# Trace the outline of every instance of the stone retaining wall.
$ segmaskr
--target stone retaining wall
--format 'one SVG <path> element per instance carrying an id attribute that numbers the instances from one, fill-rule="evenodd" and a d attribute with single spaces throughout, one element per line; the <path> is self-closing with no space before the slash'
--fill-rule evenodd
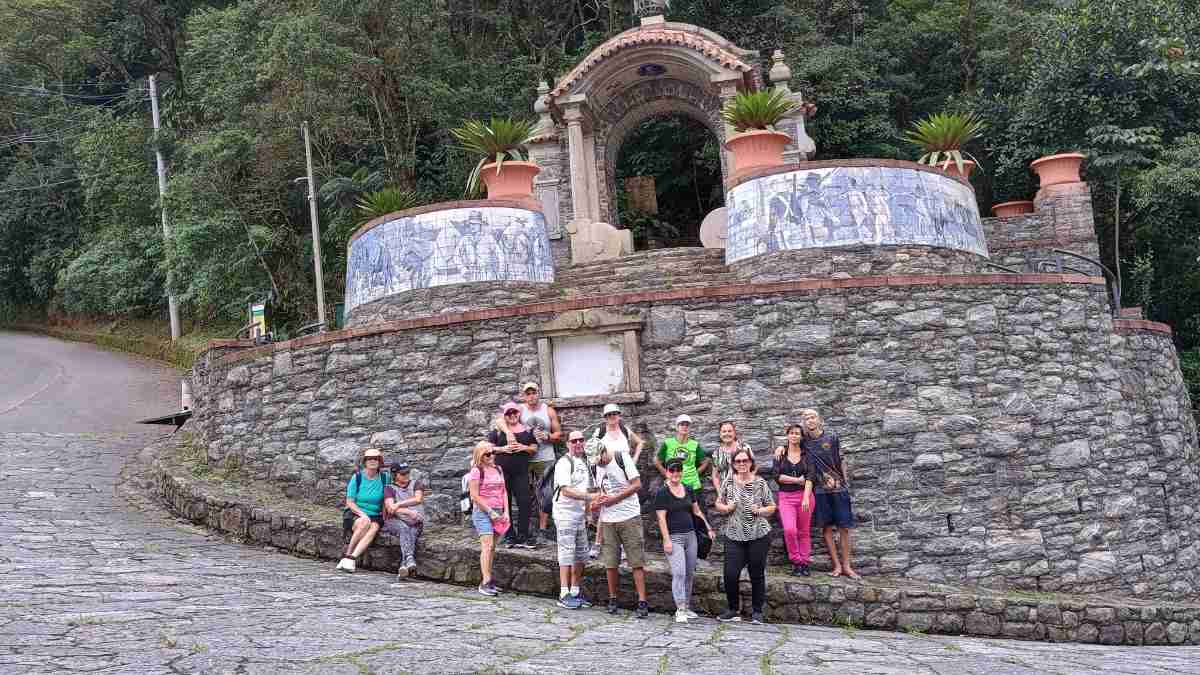
<path id="1" fill-rule="evenodd" d="M 454 493 L 471 444 L 483 434 L 494 411 L 523 381 L 539 378 L 539 354 L 530 326 L 588 306 L 616 306 L 645 318 L 639 341 L 641 390 L 625 408 L 635 429 L 662 436 L 680 411 L 690 413 L 702 444 L 715 446 L 717 421 L 731 417 L 761 457 L 782 439 L 784 427 L 804 407 L 818 407 L 842 438 L 855 491 L 857 565 L 867 573 L 1031 591 L 1111 592 L 1165 598 L 1199 589 L 1200 523 L 1186 516 L 1197 499 L 1196 435 L 1169 335 L 1145 330 L 1133 336 L 1114 328 L 1103 286 L 1088 277 L 1041 276 L 862 278 L 651 293 L 515 307 L 400 322 L 203 359 L 195 369 L 196 430 L 214 462 L 232 456 L 247 472 L 314 501 L 334 503 L 363 445 L 376 444 L 432 473 L 435 488 Z M 598 400 L 559 410 L 568 429 L 598 422 Z"/>
<path id="2" fill-rule="evenodd" d="M 821 576 L 801 580 L 768 573 L 766 614 L 771 621 L 827 624 L 948 634 L 1110 644 L 1200 644 L 1200 606 L 1049 594 L 1007 595 L 944 586 L 924 585 L 892 579 L 867 578 L 858 583 Z M 274 546 L 297 554 L 331 560 L 339 558 L 343 545 L 336 509 L 317 510 L 259 503 L 230 489 L 227 483 L 218 485 L 188 476 L 178 464 L 160 459 L 152 469 L 153 488 L 175 514 L 251 543 Z M 478 547 L 464 526 L 431 522 L 419 545 L 418 574 L 425 578 L 467 585 L 479 584 Z M 535 551 L 499 550 L 494 570 L 497 581 L 505 588 L 554 598 L 558 590 L 558 572 L 552 548 Z M 726 608 L 719 561 L 701 561 L 697 574 L 693 608 L 713 615 Z M 651 555 L 647 570 L 648 599 L 654 611 L 672 611 L 669 570 L 660 556 Z M 390 537 L 383 534 L 361 562 L 361 568 L 393 572 L 399 563 L 398 549 Z M 606 597 L 603 571 L 593 562 L 586 569 L 584 591 L 593 598 Z M 623 572 L 622 604 L 632 605 L 630 578 Z M 742 607 L 749 606 L 749 583 L 741 581 Z"/>

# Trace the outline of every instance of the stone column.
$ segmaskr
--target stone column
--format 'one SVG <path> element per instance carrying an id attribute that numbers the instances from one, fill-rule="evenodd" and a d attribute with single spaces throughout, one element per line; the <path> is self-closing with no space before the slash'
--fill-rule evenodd
<path id="1" fill-rule="evenodd" d="M 777 129 L 791 136 L 792 142 L 784 151 L 784 162 L 790 164 L 794 164 L 807 159 L 815 153 L 815 142 L 806 134 L 805 121 L 805 106 L 802 94 L 798 92 L 792 92 L 789 87 L 791 72 L 785 61 L 782 50 L 775 50 L 772 56 L 773 64 L 769 72 L 769 78 L 773 85 L 774 90 L 783 92 L 797 104 L 795 110 L 776 125 Z"/>
<path id="2" fill-rule="evenodd" d="M 590 222 L 595 220 L 596 215 L 591 212 L 592 200 L 587 172 L 587 161 L 583 130 L 584 113 L 580 102 L 570 102 L 563 107 L 563 116 L 567 123 L 568 145 L 572 199 L 573 221 Z"/>
<path id="3" fill-rule="evenodd" d="M 713 78 L 713 83 L 717 90 L 721 105 L 723 109 L 727 102 L 736 97 L 738 90 L 738 85 L 741 81 L 741 74 L 728 74 Z M 724 147 L 724 142 L 728 140 L 736 131 L 733 126 L 721 120 L 724 136 L 720 140 L 722 172 L 724 181 L 728 181 L 732 173 L 732 162 L 728 152 Z"/>

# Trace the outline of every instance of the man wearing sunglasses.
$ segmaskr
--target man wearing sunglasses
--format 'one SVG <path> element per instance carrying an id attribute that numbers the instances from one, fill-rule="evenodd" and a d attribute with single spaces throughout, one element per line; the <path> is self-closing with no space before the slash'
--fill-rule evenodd
<path id="1" fill-rule="evenodd" d="M 585 517 L 587 507 L 592 501 L 595 495 L 589 491 L 592 486 L 591 476 L 584 452 L 584 434 L 576 429 L 570 433 L 567 440 L 568 452 L 555 463 L 552 499 L 553 503 L 553 516 L 557 533 L 558 557 L 560 576 L 560 593 L 558 605 L 568 609 L 577 609 L 591 604 L 583 595 L 580 588 L 584 565 L 588 558 L 588 541 Z"/>

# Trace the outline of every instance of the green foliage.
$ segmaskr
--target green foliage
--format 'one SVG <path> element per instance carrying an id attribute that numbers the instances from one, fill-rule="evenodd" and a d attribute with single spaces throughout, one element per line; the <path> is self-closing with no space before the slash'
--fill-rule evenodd
<path id="1" fill-rule="evenodd" d="M 773 129 L 775 124 L 796 108 L 796 104 L 787 94 L 776 89 L 749 92 L 745 91 L 739 93 L 725 104 L 721 112 L 721 117 L 738 131 Z"/>
<path id="2" fill-rule="evenodd" d="M 384 215 L 413 208 L 420 204 L 421 200 L 418 194 L 410 190 L 405 190 L 395 187 L 388 187 L 381 190 L 370 192 L 366 194 L 357 201 L 357 208 L 359 213 L 358 222 L 362 224 Z"/>
<path id="3" fill-rule="evenodd" d="M 501 171 L 505 160 L 523 161 L 527 157 L 524 147 L 534 138 L 535 126 L 530 120 L 492 117 L 488 123 L 477 120 L 467 120 L 459 127 L 451 130 L 451 133 L 460 144 L 461 149 L 481 158 L 467 179 L 466 194 L 476 194 L 482 192 L 481 175 L 482 167 L 495 162 L 497 174 Z"/>
<path id="4" fill-rule="evenodd" d="M 944 170 L 953 161 L 961 172 L 963 168 L 963 155 L 971 156 L 963 150 L 965 145 L 980 137 L 987 125 L 973 113 L 949 113 L 939 112 L 917 121 L 905 135 L 905 140 L 919 148 L 923 153 L 917 162 L 935 166 L 942 159 Z"/>

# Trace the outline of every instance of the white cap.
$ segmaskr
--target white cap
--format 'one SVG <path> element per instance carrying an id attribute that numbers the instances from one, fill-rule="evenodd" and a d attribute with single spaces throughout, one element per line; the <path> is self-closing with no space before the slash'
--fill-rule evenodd
<path id="1" fill-rule="evenodd" d="M 691 424 L 692 420 L 687 414 L 680 414 L 675 421 L 675 427 L 682 423 L 686 423 Z"/>
<path id="2" fill-rule="evenodd" d="M 610 403 L 605 405 L 603 409 L 603 416 L 606 416 L 611 413 L 621 413 L 621 409 L 616 403 Z"/>

